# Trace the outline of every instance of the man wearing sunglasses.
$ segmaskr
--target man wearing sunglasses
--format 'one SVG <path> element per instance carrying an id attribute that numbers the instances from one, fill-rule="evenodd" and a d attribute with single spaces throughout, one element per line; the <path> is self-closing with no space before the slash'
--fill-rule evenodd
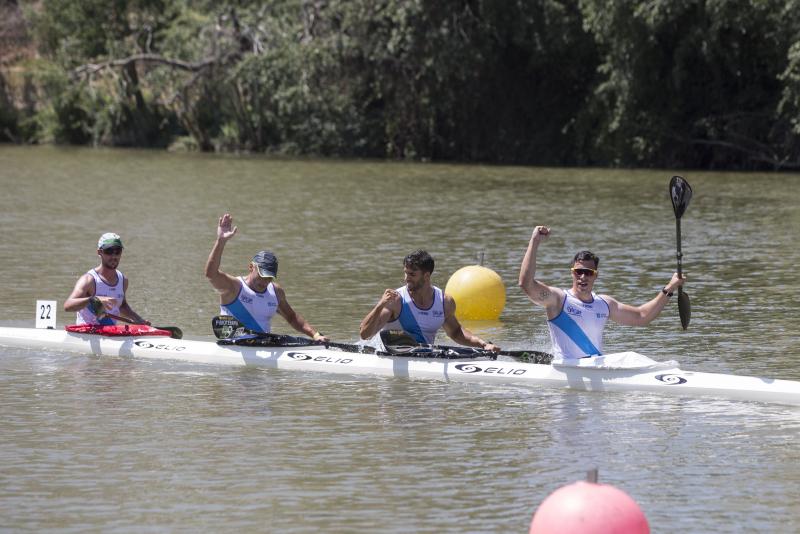
<path id="1" fill-rule="evenodd" d="M 599 258 L 589 251 L 578 252 L 573 259 L 571 269 L 573 286 L 567 290 L 548 286 L 535 279 L 536 255 L 540 243 L 550 235 L 550 227 L 536 226 L 533 232 L 520 268 L 519 285 L 533 302 L 544 307 L 546 312 L 554 357 L 568 359 L 602 355 L 603 343 L 603 331 L 608 318 L 622 325 L 637 326 L 646 326 L 659 315 L 677 288 L 683 286 L 684 280 L 675 273 L 667 285 L 651 300 L 639 306 L 633 306 L 620 302 L 608 295 L 598 295 L 592 291 L 598 274 Z"/>
<path id="2" fill-rule="evenodd" d="M 257 253 L 249 264 L 247 276 L 235 277 L 219 270 L 225 244 L 237 233 L 239 227 L 233 226 L 233 217 L 227 213 L 218 219 L 217 237 L 205 266 L 205 275 L 220 295 L 220 313 L 224 315 L 232 315 L 248 329 L 257 332 L 270 333 L 272 316 L 278 313 L 296 330 L 316 340 L 325 342 L 329 339 L 320 333 L 289 305 L 284 290 L 275 280 L 278 270 L 278 260 L 272 252 L 264 250 Z"/>
<path id="3" fill-rule="evenodd" d="M 114 233 L 104 233 L 98 241 L 97 250 L 101 265 L 90 270 L 79 278 L 72 292 L 63 305 L 64 311 L 77 312 L 76 324 L 88 324 L 111 325 L 115 324 L 115 320 L 105 314 L 110 314 L 125 318 L 135 324 L 151 324 L 143 319 L 131 308 L 126 299 L 128 280 L 117 268 L 120 262 L 123 246 L 120 236 Z"/>

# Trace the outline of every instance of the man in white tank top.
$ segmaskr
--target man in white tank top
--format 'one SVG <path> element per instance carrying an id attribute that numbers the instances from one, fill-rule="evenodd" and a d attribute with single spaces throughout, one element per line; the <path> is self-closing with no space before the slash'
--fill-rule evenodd
<path id="1" fill-rule="evenodd" d="M 455 315 L 456 305 L 454 299 L 432 284 L 431 277 L 434 267 L 434 260 L 425 250 L 417 250 L 404 258 L 404 277 L 405 285 L 397 289 L 386 289 L 380 300 L 361 322 L 360 329 L 360 337 L 364 340 L 370 339 L 382 330 L 402 330 L 410 334 L 419 344 L 433 344 L 438 328 L 443 328 L 449 337 L 458 344 L 499 352 L 500 348 L 489 342 L 483 340 L 461 325 Z"/>
<path id="2" fill-rule="evenodd" d="M 77 312 L 76 324 L 95 324 L 112 325 L 117 322 L 103 313 L 109 313 L 127 319 L 130 323 L 150 325 L 150 322 L 143 319 L 131 308 L 126 299 L 128 280 L 117 268 L 120 262 L 123 248 L 120 236 L 114 233 L 104 233 L 98 241 L 97 252 L 101 264 L 79 278 L 72 292 L 63 305 L 64 312 Z"/>
<path id="3" fill-rule="evenodd" d="M 239 227 L 233 226 L 233 217 L 227 213 L 218 219 L 217 237 L 205 266 L 205 275 L 219 294 L 221 313 L 233 315 L 249 329 L 258 332 L 269 332 L 271 328 L 271 319 L 276 313 L 280 315 L 296 330 L 316 340 L 325 342 L 329 339 L 320 333 L 289 305 L 284 290 L 275 280 L 279 262 L 273 253 L 267 250 L 258 252 L 249 264 L 249 273 L 242 277 L 234 277 L 220 270 L 220 265 L 225 244 L 237 233 Z"/>
<path id="4" fill-rule="evenodd" d="M 534 303 L 544 307 L 547 315 L 553 353 L 556 358 L 568 359 L 588 357 L 603 354 L 602 339 L 606 321 L 610 319 L 620 324 L 632 326 L 645 326 L 658 317 L 676 289 L 684 284 L 684 280 L 675 273 L 667 285 L 663 287 L 653 299 L 639 306 L 633 306 L 620 302 L 608 295 L 598 295 L 592 291 L 598 274 L 599 258 L 589 251 L 581 251 L 575 255 L 571 266 L 572 286 L 567 290 L 548 286 L 535 279 L 537 250 L 541 242 L 550 235 L 550 227 L 538 226 L 533 230 L 520 270 L 519 285 Z"/>

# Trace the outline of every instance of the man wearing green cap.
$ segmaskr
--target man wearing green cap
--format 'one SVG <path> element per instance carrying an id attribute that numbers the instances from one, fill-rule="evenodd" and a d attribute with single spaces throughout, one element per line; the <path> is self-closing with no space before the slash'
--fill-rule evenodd
<path id="1" fill-rule="evenodd" d="M 114 233 L 104 233 L 98 241 L 97 252 L 100 259 L 100 265 L 90 270 L 79 278 L 72 292 L 63 305 L 64 311 L 77 312 L 76 324 L 89 324 L 112 325 L 116 322 L 105 313 L 125 318 L 136 324 L 151 324 L 136 313 L 128 304 L 125 296 L 128 288 L 128 280 L 117 268 L 120 261 L 123 248 L 120 236 Z"/>
<path id="2" fill-rule="evenodd" d="M 219 270 L 224 246 L 237 233 L 238 227 L 233 226 L 233 217 L 227 213 L 218 219 L 217 237 L 205 267 L 205 275 L 220 295 L 220 313 L 224 315 L 232 315 L 250 330 L 265 333 L 271 332 L 271 319 L 277 312 L 296 330 L 318 341 L 328 341 L 327 337 L 321 334 L 288 304 L 284 290 L 275 280 L 278 268 L 278 260 L 272 252 L 264 250 L 257 253 L 250 262 L 247 276 L 235 277 Z"/>

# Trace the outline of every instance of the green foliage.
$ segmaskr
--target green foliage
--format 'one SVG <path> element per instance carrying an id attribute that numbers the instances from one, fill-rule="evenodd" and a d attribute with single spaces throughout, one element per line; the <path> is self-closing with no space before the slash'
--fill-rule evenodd
<path id="1" fill-rule="evenodd" d="M 87 111 L 93 107 L 89 96 L 81 86 L 70 85 L 67 75 L 57 66 L 48 62 L 39 62 L 35 67 L 34 76 L 42 93 L 47 95 L 35 116 L 31 119 L 37 133 L 34 140 L 42 142 L 51 142 L 67 144 L 85 144 L 91 142 L 94 125 L 92 115 Z"/>
<path id="2" fill-rule="evenodd" d="M 157 48 L 158 34 L 168 26 L 180 8 L 178 3 L 165 0 L 44 0 L 39 9 L 28 9 L 34 31 L 42 52 L 62 63 L 66 67 L 76 66 L 86 60 L 111 57 L 121 57 L 138 49 L 145 50 Z"/>
<path id="3" fill-rule="evenodd" d="M 9 89 L 4 76 L 0 75 L 0 141 L 15 141 L 18 137 L 18 124 L 19 120 L 17 111 L 11 103 L 12 97 L 9 93 Z"/>
<path id="4" fill-rule="evenodd" d="M 58 142 L 146 146 L 180 145 L 197 149 L 535 164 L 753 168 L 800 167 L 800 7 L 797 0 L 654 0 L 633 2 L 620 0 L 329 0 L 321 2 L 233 0 L 43 0 L 27 12 L 47 67 L 36 74 L 41 97 L 34 120 L 40 139 Z M 13 125 L 25 122 L 6 114 L 0 120 Z"/>
<path id="5" fill-rule="evenodd" d="M 644 3 L 612 2 L 585 0 L 581 2 L 586 26 L 601 46 L 603 61 L 599 69 L 603 76 L 596 88 L 592 112 L 601 126 L 593 144 L 597 161 L 611 160 L 624 165 L 641 165 L 721 167 L 754 167 L 780 164 L 781 158 L 775 153 L 791 149 L 798 140 L 786 138 L 786 119 L 776 114 L 781 93 L 780 75 L 784 72 L 792 38 L 799 28 L 798 10 L 786 10 L 787 2 L 776 0 L 753 0 L 746 2 L 683 0 L 660 0 Z M 776 152 L 775 142 L 784 146 Z"/>

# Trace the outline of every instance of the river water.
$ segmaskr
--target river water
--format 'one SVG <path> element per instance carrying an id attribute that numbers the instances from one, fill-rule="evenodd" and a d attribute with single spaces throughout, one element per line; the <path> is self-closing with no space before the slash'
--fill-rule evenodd
<path id="1" fill-rule="evenodd" d="M 654 532 L 800 532 L 800 409 L 727 400 L 674 398 L 643 394 L 596 393 L 220 367 L 0 348 L 0 531 L 110 531 L 411 532 L 526 532 L 535 508 L 549 493 L 599 467 L 601 481 L 623 489 L 639 503 Z M 598 290 L 635 305 L 653 298 L 675 269 L 675 221 L 666 188 L 673 171 L 565 169 L 279 159 L 139 151 L 0 147 L 0 185 L 2 326 L 33 326 L 36 299 L 65 300 L 79 275 L 96 264 L 95 241 L 106 230 L 120 233 L 126 246 L 120 268 L 130 278 L 129 303 L 154 323 L 179 325 L 190 338 L 211 340 L 209 320 L 217 311 L 216 297 L 202 273 L 221 213 L 231 212 L 240 231 L 226 248 L 222 269 L 242 275 L 255 251 L 270 247 L 280 258 L 279 278 L 292 305 L 320 330 L 339 342 L 356 341 L 359 322 L 386 288 L 402 285 L 402 256 L 423 247 L 436 258 L 435 283 L 443 287 L 456 269 L 483 260 L 507 283 L 507 304 L 499 321 L 467 323 L 473 330 L 506 348 L 549 348 L 544 315 L 516 287 L 518 268 L 533 225 L 548 224 L 554 233 L 540 248 L 538 278 L 552 285 L 568 286 L 571 255 L 586 247 L 601 256 Z M 659 360 L 677 359 L 685 369 L 800 380 L 797 316 L 800 219 L 800 176 L 791 174 L 685 173 L 696 194 L 682 220 L 684 262 L 693 314 L 689 330 L 680 329 L 675 301 L 648 328 L 607 327 L 606 351 L 635 350 Z M 278 317 L 274 331 L 292 332 Z M 72 322 L 71 314 L 60 313 L 58 325 Z"/>

